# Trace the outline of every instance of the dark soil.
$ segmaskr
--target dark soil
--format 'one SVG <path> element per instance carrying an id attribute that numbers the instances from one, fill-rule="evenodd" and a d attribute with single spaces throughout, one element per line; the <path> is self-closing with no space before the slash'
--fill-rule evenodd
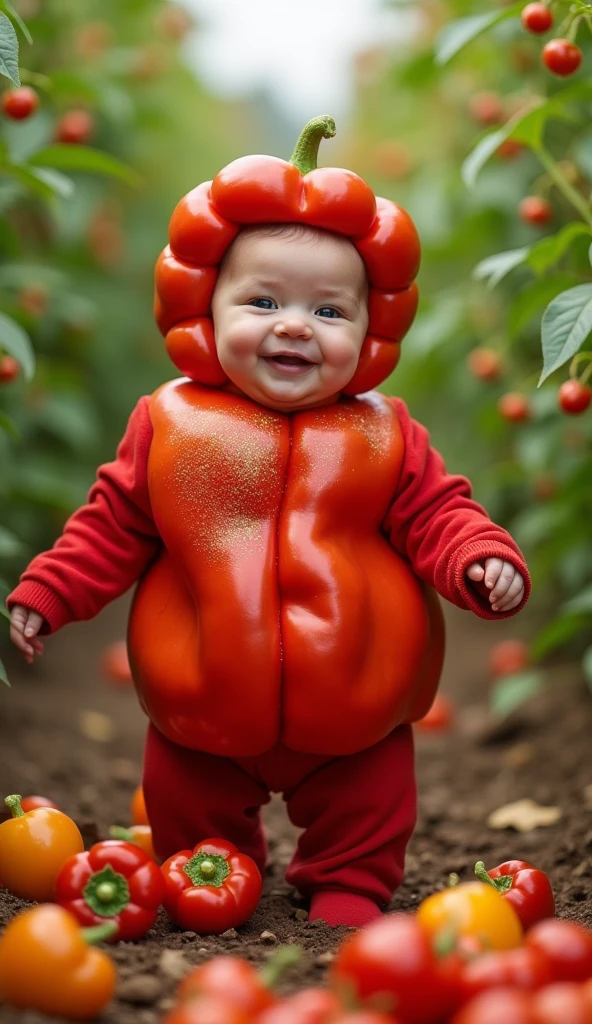
<path id="1" fill-rule="evenodd" d="M 532 861 L 551 874 L 559 915 L 592 925 L 592 761 L 590 755 L 592 700 L 582 683 L 560 670 L 554 687 L 500 727 L 493 727 L 487 713 L 487 653 L 497 640 L 525 633 L 528 625 L 524 618 L 491 624 L 447 605 L 448 651 L 442 688 L 459 706 L 455 728 L 445 735 L 416 736 L 421 816 L 408 852 L 406 881 L 394 898 L 392 908 L 411 910 L 429 893 L 442 887 L 452 870 L 467 880 L 477 859 L 483 859 L 488 867 L 514 856 Z M 129 799 L 138 782 L 145 721 L 131 688 L 109 684 L 100 675 L 99 656 L 104 645 L 124 635 L 126 601 L 109 606 L 94 622 L 73 625 L 46 642 L 46 655 L 31 669 L 5 651 L 13 686 L 0 692 L 0 793 L 39 793 L 51 797 L 78 822 L 88 845 L 106 836 L 109 824 L 129 824 Z M 298 942 L 305 950 L 301 963 L 286 974 L 284 991 L 321 983 L 332 952 L 348 930 L 307 923 L 303 903 L 282 878 L 293 847 L 295 833 L 286 819 L 280 798 L 265 810 L 274 865 L 265 881 L 264 897 L 254 917 L 236 933 L 206 939 L 178 929 L 163 914 L 145 940 L 106 947 L 117 962 L 119 974 L 117 997 L 99 1018 L 105 1024 L 157 1024 L 171 1005 L 177 978 L 192 966 L 220 952 L 242 955 L 261 965 L 281 942 Z M 557 824 L 522 833 L 509 829 L 494 831 L 486 823 L 491 810 L 523 797 L 561 808 L 563 818 Z M 110 717 L 115 734 L 101 741 L 89 739 L 80 728 L 80 713 L 91 710 Z M 0 889 L 0 926 L 28 905 Z M 9 1024 L 39 1024 L 49 1019 L 31 1012 L 19 1013 L 0 1007 L 0 1020 Z"/>

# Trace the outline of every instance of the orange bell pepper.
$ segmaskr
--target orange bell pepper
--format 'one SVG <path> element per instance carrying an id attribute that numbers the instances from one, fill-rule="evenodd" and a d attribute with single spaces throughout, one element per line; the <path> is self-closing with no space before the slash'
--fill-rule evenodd
<path id="1" fill-rule="evenodd" d="M 110 838 L 126 841 L 134 844 L 138 846 L 146 853 L 158 862 L 158 858 L 154 850 L 152 838 L 152 828 L 148 825 L 137 825 L 133 824 L 128 828 L 117 826 L 112 826 L 109 830 Z"/>
<path id="2" fill-rule="evenodd" d="M 59 1016 L 74 1020 L 87 1020 L 96 1016 L 112 997 L 116 982 L 116 971 L 112 960 L 103 952 L 90 948 L 87 943 L 101 941 L 111 936 L 117 928 L 114 922 L 108 922 L 96 928 L 80 929 L 75 919 L 69 912 L 53 904 L 47 904 L 19 913 L 8 925 L 0 941 L 0 1001 L 21 1009 L 30 1008 L 52 1016 Z"/>
<path id="3" fill-rule="evenodd" d="M 430 896 L 421 903 L 417 912 L 417 920 L 424 929 L 434 937 L 446 933 L 456 936 L 477 936 L 487 948 L 494 950 L 510 949 L 520 945 L 524 933 L 518 916 L 510 904 L 491 886 L 477 880 L 451 886 Z"/>
<path id="4" fill-rule="evenodd" d="M 130 804 L 130 810 L 132 821 L 134 825 L 149 825 L 149 823 L 142 786 L 138 786 L 134 792 Z"/>
<path id="5" fill-rule="evenodd" d="M 20 795 L 10 795 L 4 801 L 14 817 L 0 824 L 0 883 L 13 894 L 27 900 L 42 901 L 52 900 L 55 880 L 64 862 L 70 857 L 83 851 L 84 845 L 80 832 L 75 823 L 60 810 L 49 807 L 38 807 L 23 813 Z"/>

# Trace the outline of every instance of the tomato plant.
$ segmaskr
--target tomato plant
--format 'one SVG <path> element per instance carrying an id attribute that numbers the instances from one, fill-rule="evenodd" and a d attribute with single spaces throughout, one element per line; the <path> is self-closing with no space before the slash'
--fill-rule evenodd
<path id="1" fill-rule="evenodd" d="M 370 147 L 382 137 L 404 139 L 413 156 L 414 169 L 403 182 L 378 181 L 386 195 L 405 205 L 417 224 L 422 243 L 419 314 L 404 348 L 404 357 L 385 389 L 406 397 L 426 424 L 447 462 L 472 480 L 475 497 L 507 528 L 524 550 L 535 581 L 530 607 L 532 668 L 521 667 L 494 684 L 491 691 L 492 708 L 515 706 L 539 692 L 548 680 L 546 662 L 549 657 L 580 661 L 583 676 L 592 689 L 592 522 L 588 513 L 592 428 L 588 390 L 592 383 L 592 273 L 590 259 L 592 232 L 590 136 L 585 68 L 591 52 L 589 6 L 582 0 L 556 0 L 549 5 L 444 0 L 437 16 L 428 3 L 420 0 L 423 32 L 393 55 L 369 87 L 361 77 L 358 90 L 359 171 L 374 184 L 375 168 L 364 167 L 362 141 Z M 561 38 L 577 49 L 560 50 L 584 59 L 581 73 L 573 77 L 551 74 L 542 59 L 546 45 L 554 53 Z M 558 70 L 574 71 L 569 61 Z M 578 432 L 569 427 L 577 416 Z"/>

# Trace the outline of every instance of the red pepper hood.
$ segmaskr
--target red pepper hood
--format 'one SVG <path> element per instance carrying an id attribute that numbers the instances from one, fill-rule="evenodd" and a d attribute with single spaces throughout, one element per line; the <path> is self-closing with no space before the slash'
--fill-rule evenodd
<path id="1" fill-rule="evenodd" d="M 365 263 L 369 286 L 369 326 L 355 373 L 343 392 L 351 396 L 371 390 L 388 377 L 398 362 L 401 342 L 416 314 L 418 295 L 414 280 L 421 260 L 418 235 L 409 215 L 394 202 L 375 196 L 369 185 L 353 172 L 340 168 L 317 168 L 316 161 L 320 140 L 335 135 L 334 119 L 326 116 L 313 119 L 303 130 L 290 163 L 275 157 L 258 155 L 239 158 L 223 168 L 213 180 L 201 184 L 184 196 L 173 212 L 169 227 L 169 244 L 158 259 L 156 270 L 155 316 L 173 363 L 184 375 L 203 384 L 220 387 L 229 381 L 217 358 L 211 310 L 211 301 L 222 259 L 243 225 L 274 223 L 301 223 L 348 236 Z"/>

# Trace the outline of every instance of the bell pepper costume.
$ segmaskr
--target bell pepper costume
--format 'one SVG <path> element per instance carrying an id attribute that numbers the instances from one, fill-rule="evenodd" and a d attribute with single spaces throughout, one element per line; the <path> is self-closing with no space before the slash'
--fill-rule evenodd
<path id="1" fill-rule="evenodd" d="M 53 549 L 33 560 L 7 603 L 21 603 L 43 614 L 49 632 L 72 620 L 89 618 L 138 580 L 127 633 L 130 661 L 139 699 L 151 722 L 146 753 L 144 788 L 157 851 L 163 859 L 209 835 L 222 835 L 264 866 L 265 850 L 256 811 L 273 789 L 283 790 L 293 820 L 306 829 L 288 876 L 303 892 L 343 892 L 385 903 L 401 879 L 404 850 L 416 818 L 410 723 L 426 714 L 436 693 L 444 652 L 443 623 L 437 593 L 487 619 L 516 613 L 492 613 L 485 589 L 465 578 L 468 565 L 491 556 L 510 560 L 525 579 L 524 603 L 531 588 L 524 559 L 513 541 L 472 498 L 467 479 L 448 474 L 425 429 L 411 418 L 403 402 L 372 390 L 392 372 L 416 310 L 420 244 L 410 216 L 394 202 L 377 197 L 362 179 L 346 169 L 315 166 L 320 139 L 335 135 L 333 119 L 321 116 L 305 126 L 290 163 L 267 155 L 242 157 L 184 196 L 171 217 L 168 245 L 157 262 L 155 312 L 171 360 L 183 375 L 137 403 L 114 462 L 101 467 L 87 505 L 72 516 Z M 217 358 L 211 302 L 222 259 L 243 226 L 297 222 L 347 237 L 364 261 L 369 285 L 369 325 L 355 374 L 342 393 L 322 407 L 283 414 L 226 389 L 229 382 Z"/>

